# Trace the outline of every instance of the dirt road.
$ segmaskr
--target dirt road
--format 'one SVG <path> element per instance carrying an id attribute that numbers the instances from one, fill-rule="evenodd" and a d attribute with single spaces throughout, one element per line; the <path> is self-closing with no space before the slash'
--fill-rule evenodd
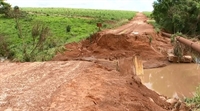
<path id="1" fill-rule="evenodd" d="M 141 35 L 145 33 L 154 33 L 154 30 L 152 25 L 146 23 L 147 17 L 145 16 L 141 13 L 137 13 L 136 15 L 137 16 L 133 18 L 129 23 L 115 29 L 112 29 L 105 32 L 107 33 L 111 33 L 120 35 L 121 34 L 139 34 Z"/>
<path id="2" fill-rule="evenodd" d="M 145 63 L 153 61 L 156 63 L 150 67 L 159 67 L 158 63 L 165 62 L 166 59 L 164 53 L 158 51 L 155 47 L 159 46 L 167 49 L 171 47 L 166 40 L 153 32 L 152 35 L 155 34 L 153 44 L 151 45 L 145 40 L 148 40 L 147 36 L 150 36 L 144 31 L 153 31 L 151 26 L 151 29 L 145 28 L 142 25 L 150 27 L 149 25 L 142 21 L 146 20 L 145 16 L 141 14 L 138 14 L 135 19 L 128 24 L 119 28 L 112 30 L 104 31 L 94 35 L 89 39 L 78 43 L 74 43 L 66 45 L 67 51 L 63 54 L 59 54 L 53 59 L 56 61 L 27 63 L 0 63 L 0 111 L 164 111 L 176 109 L 175 106 L 179 105 L 178 110 L 183 108 L 183 111 L 188 111 L 184 103 L 176 102 L 176 104 L 169 102 L 167 97 L 160 95 L 155 92 L 150 90 L 140 82 L 140 78 L 133 73 L 134 67 L 133 62 L 129 59 L 135 55 L 142 57 Z M 139 32 L 139 34 L 132 34 L 133 30 Z M 145 67 L 149 67 L 147 63 Z M 115 63 L 120 62 L 120 65 Z M 134 25 L 136 23 L 139 25 Z"/>
<path id="3" fill-rule="evenodd" d="M 14 110 L 15 111 L 19 110 L 20 111 L 33 111 L 46 110 L 47 106 L 49 106 L 49 105 L 51 101 L 51 97 L 53 94 L 62 84 L 70 82 L 70 81 L 78 76 L 80 76 L 80 73 L 86 68 L 92 65 L 88 62 L 76 62 L 70 61 L 72 62 L 46 62 L 24 63 L 1 63 L 0 66 L 0 110 L 2 111 L 8 108 L 10 108 Z M 46 109 L 41 109 L 44 108 Z"/>

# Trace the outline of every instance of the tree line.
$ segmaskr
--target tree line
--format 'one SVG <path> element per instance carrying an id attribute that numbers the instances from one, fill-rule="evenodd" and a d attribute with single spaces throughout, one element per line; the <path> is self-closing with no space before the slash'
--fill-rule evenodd
<path id="1" fill-rule="evenodd" d="M 188 35 L 192 36 L 196 36 L 200 34 L 200 0 L 158 0 L 153 3 L 153 7 L 154 9 L 151 16 L 153 17 L 158 24 L 162 27 L 164 31 L 171 33 L 177 33 L 177 32 Z"/>

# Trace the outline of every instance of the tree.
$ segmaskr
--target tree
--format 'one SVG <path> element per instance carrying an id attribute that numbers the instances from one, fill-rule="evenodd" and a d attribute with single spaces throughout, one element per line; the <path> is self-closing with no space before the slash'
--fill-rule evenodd
<path id="1" fill-rule="evenodd" d="M 200 34 L 200 0 L 158 0 L 153 3 L 153 5 L 154 9 L 152 13 L 152 16 L 161 27 L 166 31 L 172 33 L 180 32 L 184 34 L 194 35 Z"/>
<path id="2" fill-rule="evenodd" d="M 11 9 L 11 5 L 10 4 L 5 2 L 4 0 L 0 0 L 0 14 L 5 14 L 7 16 L 9 13 Z"/>

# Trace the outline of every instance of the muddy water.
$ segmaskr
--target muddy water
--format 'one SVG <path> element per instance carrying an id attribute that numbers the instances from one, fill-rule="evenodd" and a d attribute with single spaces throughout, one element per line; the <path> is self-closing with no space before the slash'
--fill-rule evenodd
<path id="1" fill-rule="evenodd" d="M 144 71 L 144 75 L 142 77 L 141 75 L 142 81 L 148 88 L 152 89 L 160 94 L 162 94 L 169 97 L 176 97 L 182 99 L 186 97 L 192 97 L 195 91 L 195 89 L 200 83 L 200 65 L 194 64 L 173 64 L 166 66 L 167 67 L 152 69 L 148 69 Z"/>

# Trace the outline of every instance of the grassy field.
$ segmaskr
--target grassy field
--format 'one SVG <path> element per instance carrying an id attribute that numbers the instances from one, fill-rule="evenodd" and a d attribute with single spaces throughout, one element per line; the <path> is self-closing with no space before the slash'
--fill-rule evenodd
<path id="1" fill-rule="evenodd" d="M 16 25 L 16 20 L 13 18 L 7 18 L 0 14 L 0 36 L 6 37 L 7 44 L 7 48 L 12 51 L 12 57 L 20 61 L 26 61 L 23 57 L 24 52 L 31 53 L 34 48 L 33 37 L 31 36 L 32 28 L 35 24 L 39 23 L 40 24 L 44 24 L 44 26 L 48 27 L 50 34 L 47 35 L 51 37 L 51 42 L 55 43 L 48 43 L 51 45 L 46 46 L 46 50 L 42 51 L 49 55 L 53 55 L 44 59 L 35 59 L 30 61 L 38 61 L 46 60 L 50 60 L 55 53 L 56 49 L 54 48 L 62 46 L 67 43 L 73 42 L 77 42 L 88 37 L 92 34 L 97 32 L 99 30 L 95 23 L 102 22 L 102 29 L 112 28 L 123 24 L 127 22 L 135 16 L 136 12 L 132 11 L 127 11 L 107 10 L 103 10 L 81 9 L 58 8 L 21 8 L 20 10 L 27 12 L 27 16 L 23 18 L 18 18 L 18 25 Z M 20 25 L 21 35 L 22 36 L 20 39 L 19 28 Z M 0 49 L 0 56 L 6 56 L 2 54 Z M 27 51 L 22 51 L 26 48 Z M 0 43 L 0 45 L 2 44 L 4 43 Z"/>
<path id="2" fill-rule="evenodd" d="M 103 23 L 103 27 L 101 28 L 112 28 L 120 25 L 126 22 L 131 19 L 135 16 L 135 12 L 131 11 L 126 11 L 106 10 L 100 10 L 82 9 L 78 9 L 58 8 L 22 8 L 21 10 L 28 12 L 28 17 L 21 19 L 20 21 L 25 32 L 30 32 L 32 24 L 39 21 L 44 23 L 48 25 L 48 27 L 50 27 L 52 34 L 53 37 L 59 38 L 63 40 L 63 42 L 67 42 L 78 41 L 83 38 L 87 37 L 91 34 L 98 31 L 98 27 L 97 29 L 96 24 L 97 22 L 101 22 Z M 5 19 L 7 18 L 0 17 L 0 23 L 2 28 L 0 28 L 0 32 L 7 35 L 7 36 L 12 37 L 17 36 L 16 31 L 14 26 L 15 24 L 14 19 Z M 71 26 L 71 31 L 68 33 L 66 33 L 66 26 L 69 26 L 67 25 Z"/>
<path id="3" fill-rule="evenodd" d="M 69 17 L 85 17 L 97 19 L 108 20 L 115 20 L 128 19 L 132 19 L 133 16 L 135 12 L 131 11 L 127 11 L 113 10 L 103 10 L 87 9 L 82 9 L 66 8 L 23 8 L 22 10 L 38 14 L 51 15 L 55 15 Z"/>

